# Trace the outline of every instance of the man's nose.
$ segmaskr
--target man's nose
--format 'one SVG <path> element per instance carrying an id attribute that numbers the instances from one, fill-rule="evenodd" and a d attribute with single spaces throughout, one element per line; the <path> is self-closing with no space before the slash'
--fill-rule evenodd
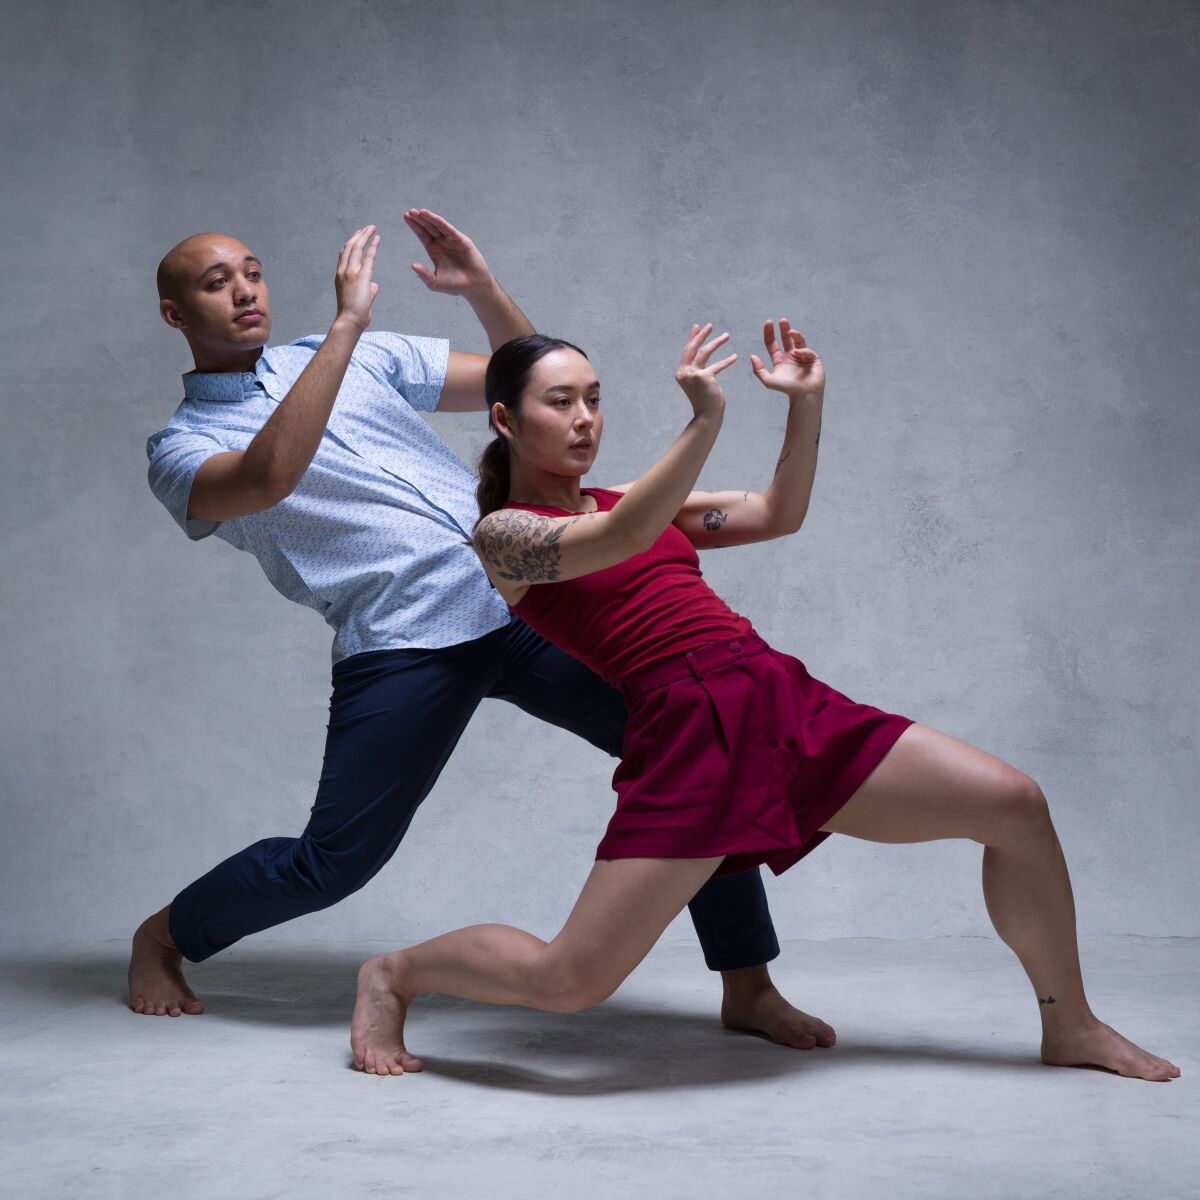
<path id="1" fill-rule="evenodd" d="M 243 279 L 238 279 L 235 284 L 234 295 L 235 303 L 241 305 L 255 300 L 257 295 L 256 288 L 250 281 Z"/>

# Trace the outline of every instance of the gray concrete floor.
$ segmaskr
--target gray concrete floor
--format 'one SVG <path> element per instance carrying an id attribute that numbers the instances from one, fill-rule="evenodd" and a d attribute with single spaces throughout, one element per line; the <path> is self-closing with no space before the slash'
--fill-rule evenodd
<path id="1" fill-rule="evenodd" d="M 210 1010 L 199 1018 L 141 1018 L 122 1007 L 123 942 L 3 960 L 0 990 L 5 1016 L 0 1042 L 0 1179 L 5 1196 L 32 1198 L 371 1197 L 775 1197 L 1158 1198 L 1200 1196 L 1197 1006 L 1200 942 L 1125 938 L 1085 942 L 1084 963 L 1093 1008 L 1118 1029 L 1182 1066 L 1183 1078 L 1165 1085 L 1123 1080 L 1095 1070 L 1055 1070 L 1037 1062 L 1037 1011 L 1028 986 L 1007 950 L 991 939 L 850 940 L 788 943 L 772 971 L 791 999 L 835 1024 L 840 1040 L 835 1049 L 800 1052 L 722 1030 L 715 1019 L 719 990 L 691 943 L 662 943 L 608 1004 L 570 1017 L 431 997 L 413 1007 L 409 1044 L 428 1058 L 424 1074 L 382 1080 L 350 1070 L 347 1033 L 356 964 L 384 946 L 246 942 L 189 973 Z"/>

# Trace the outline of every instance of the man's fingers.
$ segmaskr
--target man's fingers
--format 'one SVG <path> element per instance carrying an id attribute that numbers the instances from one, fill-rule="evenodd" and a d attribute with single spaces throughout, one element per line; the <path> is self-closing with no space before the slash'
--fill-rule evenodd
<path id="1" fill-rule="evenodd" d="M 441 236 L 447 238 L 463 237 L 460 231 L 444 218 L 428 209 L 419 210 L 421 218 L 427 222 Z"/>
<path id="2" fill-rule="evenodd" d="M 776 338 L 773 321 L 767 320 L 764 324 L 764 344 L 769 357 L 773 358 L 777 349 Z"/>
<path id="3" fill-rule="evenodd" d="M 424 225 L 410 211 L 404 214 L 405 221 L 427 250 L 431 249 L 435 241 L 434 237 Z"/>
<path id="4" fill-rule="evenodd" d="M 766 383 L 770 377 L 771 373 L 767 371 L 761 359 L 756 355 L 752 354 L 750 357 L 750 362 L 754 375 L 761 381 Z"/>
<path id="5" fill-rule="evenodd" d="M 345 268 L 353 242 L 362 230 L 356 230 L 344 243 L 341 249 L 337 266 L 337 270 L 340 272 Z"/>
<path id="6" fill-rule="evenodd" d="M 370 274 L 378 247 L 382 236 L 376 233 L 372 239 L 367 244 L 364 254 L 364 267 L 368 274 Z"/>
<path id="7" fill-rule="evenodd" d="M 418 275 L 426 286 L 431 289 L 434 287 L 435 277 L 424 264 L 418 263 L 412 263 L 411 267 Z"/>
<path id="8" fill-rule="evenodd" d="M 420 225 L 433 240 L 441 240 L 444 236 L 444 232 L 431 218 L 432 214 L 427 209 L 415 209 L 410 211 L 413 221 Z"/>
<path id="9" fill-rule="evenodd" d="M 363 247 L 365 242 L 375 230 L 375 225 L 367 225 L 354 240 L 348 264 L 350 268 L 357 269 L 361 264 Z"/>

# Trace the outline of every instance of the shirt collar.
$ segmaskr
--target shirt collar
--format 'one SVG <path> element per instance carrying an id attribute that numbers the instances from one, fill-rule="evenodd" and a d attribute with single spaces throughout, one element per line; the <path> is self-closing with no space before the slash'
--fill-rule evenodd
<path id="1" fill-rule="evenodd" d="M 270 386 L 263 377 L 271 378 L 274 374 L 263 354 L 256 361 L 254 372 L 202 372 L 194 370 L 183 374 L 182 378 L 186 398 L 191 401 L 202 401 L 224 403 L 241 403 L 253 394 L 256 385 L 262 380 L 264 389 L 271 395 Z"/>

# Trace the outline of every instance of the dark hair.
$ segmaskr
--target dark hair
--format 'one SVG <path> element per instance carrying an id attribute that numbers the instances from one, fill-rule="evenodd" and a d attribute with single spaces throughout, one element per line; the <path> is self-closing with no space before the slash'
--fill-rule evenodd
<path id="1" fill-rule="evenodd" d="M 491 417 L 491 408 L 497 402 L 502 403 L 509 412 L 519 412 L 521 395 L 526 385 L 530 371 L 538 360 L 551 351 L 566 348 L 588 357 L 580 348 L 564 340 L 539 334 L 533 334 L 508 341 L 494 351 L 487 366 L 485 378 L 485 396 L 489 411 L 489 427 L 496 432 L 496 427 Z M 508 441 L 498 433 L 483 451 L 478 464 L 479 483 L 476 492 L 480 519 L 503 506 L 508 498 L 511 480 Z"/>

